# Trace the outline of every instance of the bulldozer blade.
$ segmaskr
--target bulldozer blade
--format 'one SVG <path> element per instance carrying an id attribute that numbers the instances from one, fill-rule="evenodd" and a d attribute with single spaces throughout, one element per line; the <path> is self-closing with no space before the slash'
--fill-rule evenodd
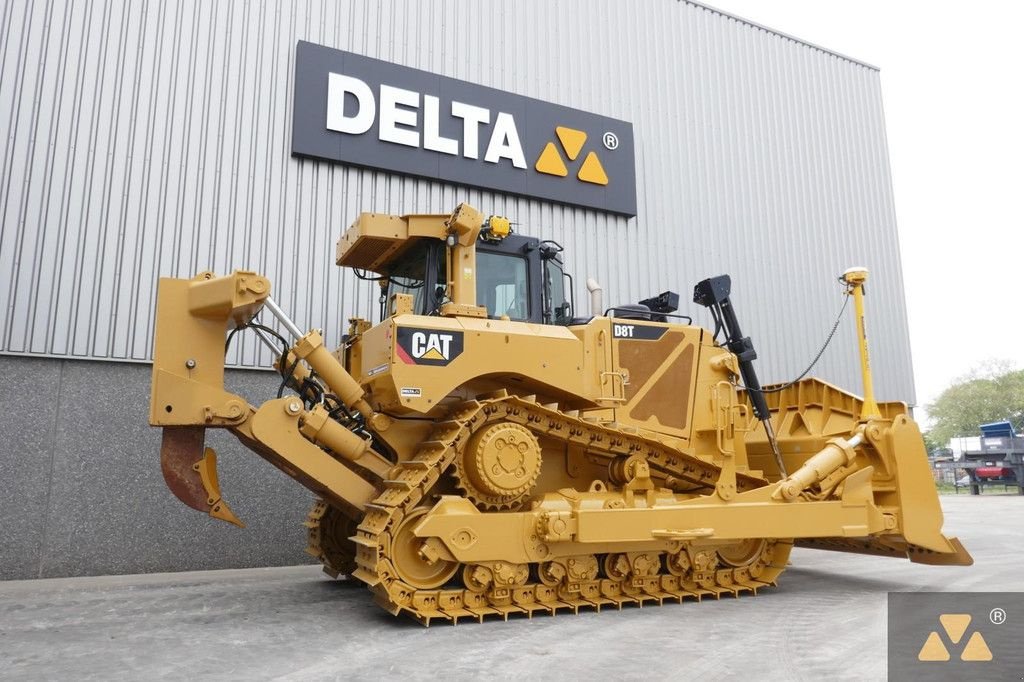
<path id="1" fill-rule="evenodd" d="M 891 427 L 884 431 L 884 438 L 875 441 L 888 456 L 888 465 L 895 480 L 895 491 L 887 499 L 893 520 L 892 531 L 869 537 L 800 538 L 795 542 L 798 546 L 835 551 L 904 558 L 920 564 L 970 566 L 974 560 L 958 538 L 945 536 L 942 531 L 944 518 L 939 498 L 918 426 L 904 414 L 898 414 L 892 420 Z"/>
<path id="2" fill-rule="evenodd" d="M 215 518 L 243 527 L 242 523 L 222 498 L 216 467 L 216 454 L 213 449 L 204 447 L 205 427 L 166 427 L 163 431 L 161 451 L 161 467 L 166 484 L 173 494 L 187 506 L 206 513 Z"/>
<path id="3" fill-rule="evenodd" d="M 937 553 L 912 547 L 909 555 L 911 562 L 932 565 L 949 565 L 968 566 L 973 565 L 974 561 L 972 557 L 956 537 L 948 537 L 947 540 L 952 550 L 951 552 Z"/>
<path id="4" fill-rule="evenodd" d="M 796 546 L 816 549 L 899 558 L 908 558 L 911 562 L 929 565 L 973 566 L 973 558 L 956 537 L 944 538 L 949 546 L 948 551 L 938 552 L 909 543 L 902 536 L 885 536 L 884 539 L 878 538 L 809 538 L 799 539 L 795 542 Z"/>
<path id="5" fill-rule="evenodd" d="M 900 510 L 899 529 L 903 538 L 908 544 L 908 558 L 917 563 L 955 565 L 972 565 L 973 559 L 957 538 L 945 536 L 942 531 L 944 518 L 937 490 L 928 460 L 921 434 L 917 424 L 904 415 L 894 417 L 893 426 L 886 439 L 894 455 L 893 460 Z"/>

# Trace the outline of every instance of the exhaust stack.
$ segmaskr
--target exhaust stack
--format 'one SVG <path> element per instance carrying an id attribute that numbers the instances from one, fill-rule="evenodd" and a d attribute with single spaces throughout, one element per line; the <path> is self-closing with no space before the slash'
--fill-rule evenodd
<path id="1" fill-rule="evenodd" d="M 590 313 L 593 317 L 602 315 L 604 310 L 603 305 L 603 287 L 593 278 L 587 278 L 586 283 L 587 290 L 590 294 Z"/>

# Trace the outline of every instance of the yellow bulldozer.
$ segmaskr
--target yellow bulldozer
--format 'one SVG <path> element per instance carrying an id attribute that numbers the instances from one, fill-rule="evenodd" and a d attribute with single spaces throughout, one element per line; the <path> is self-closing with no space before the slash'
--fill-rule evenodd
<path id="1" fill-rule="evenodd" d="M 271 282 L 255 272 L 160 279 L 149 421 L 163 430 L 161 461 L 166 483 L 186 505 L 241 526 L 221 495 L 214 452 L 204 444 L 206 428 L 222 428 L 319 497 L 307 519 L 308 549 L 332 576 L 347 575 L 368 585 L 382 608 L 423 622 L 495 617 L 753 593 L 776 583 L 794 546 L 901 557 L 920 563 L 967 565 L 973 561 L 957 539 L 942 535 L 942 514 L 919 430 L 903 403 L 876 404 L 872 396 L 862 299 L 866 270 L 854 267 L 840 279 L 855 304 L 865 382 L 863 399 L 814 378 L 762 388 L 754 371 L 755 347 L 740 330 L 727 275 L 703 280 L 694 289 L 694 302 L 709 309 L 717 329 L 709 332 L 677 312 L 678 296 L 670 291 L 639 303 L 578 315 L 558 244 L 514 233 L 507 219 L 460 204 L 451 215 L 360 215 L 338 240 L 336 262 L 378 282 L 381 292 L 379 322 L 353 318 L 339 348 L 328 350 L 321 330 L 301 331 L 271 297 Z M 285 391 L 256 407 L 224 388 L 226 338 L 245 329 L 271 348 Z"/>

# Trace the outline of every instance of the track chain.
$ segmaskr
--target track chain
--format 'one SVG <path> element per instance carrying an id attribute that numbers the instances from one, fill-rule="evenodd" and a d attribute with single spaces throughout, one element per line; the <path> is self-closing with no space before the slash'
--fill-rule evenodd
<path id="1" fill-rule="evenodd" d="M 322 499 L 318 499 L 308 514 L 304 526 L 308 529 L 307 534 L 308 545 L 305 552 L 322 563 L 325 572 L 336 579 L 341 575 L 350 575 L 356 568 L 355 558 L 356 550 L 351 538 L 356 531 L 357 523 Z"/>
<path id="2" fill-rule="evenodd" d="M 494 587 L 481 591 L 469 589 L 418 589 L 401 580 L 391 560 L 392 535 L 405 517 L 425 499 L 444 471 L 451 467 L 473 433 L 488 424 L 504 420 L 522 424 L 538 435 L 584 446 L 588 453 L 614 457 L 637 455 L 647 458 L 652 471 L 711 489 L 719 475 L 720 467 L 684 453 L 648 436 L 589 421 L 521 397 L 501 396 L 463 402 L 451 410 L 447 420 L 437 423 L 414 457 L 393 467 L 378 497 L 369 504 L 353 538 L 356 566 L 352 574 L 371 588 L 379 605 L 395 615 L 405 612 L 428 626 L 432 620 L 455 621 L 461 618 L 482 619 L 489 615 L 507 618 L 509 614 L 569 611 L 613 605 L 654 603 L 727 594 L 738 596 L 774 584 L 785 567 L 792 541 L 782 540 L 768 542 L 756 560 L 742 568 L 722 567 L 718 562 L 680 577 L 664 570 L 660 563 L 651 575 L 572 582 L 567 579 L 555 586 L 540 582 Z M 310 514 L 310 555 L 324 557 L 325 530 L 319 526 L 326 513 L 319 502 Z M 736 473 L 738 490 L 751 489 L 765 484 L 764 479 Z"/>

